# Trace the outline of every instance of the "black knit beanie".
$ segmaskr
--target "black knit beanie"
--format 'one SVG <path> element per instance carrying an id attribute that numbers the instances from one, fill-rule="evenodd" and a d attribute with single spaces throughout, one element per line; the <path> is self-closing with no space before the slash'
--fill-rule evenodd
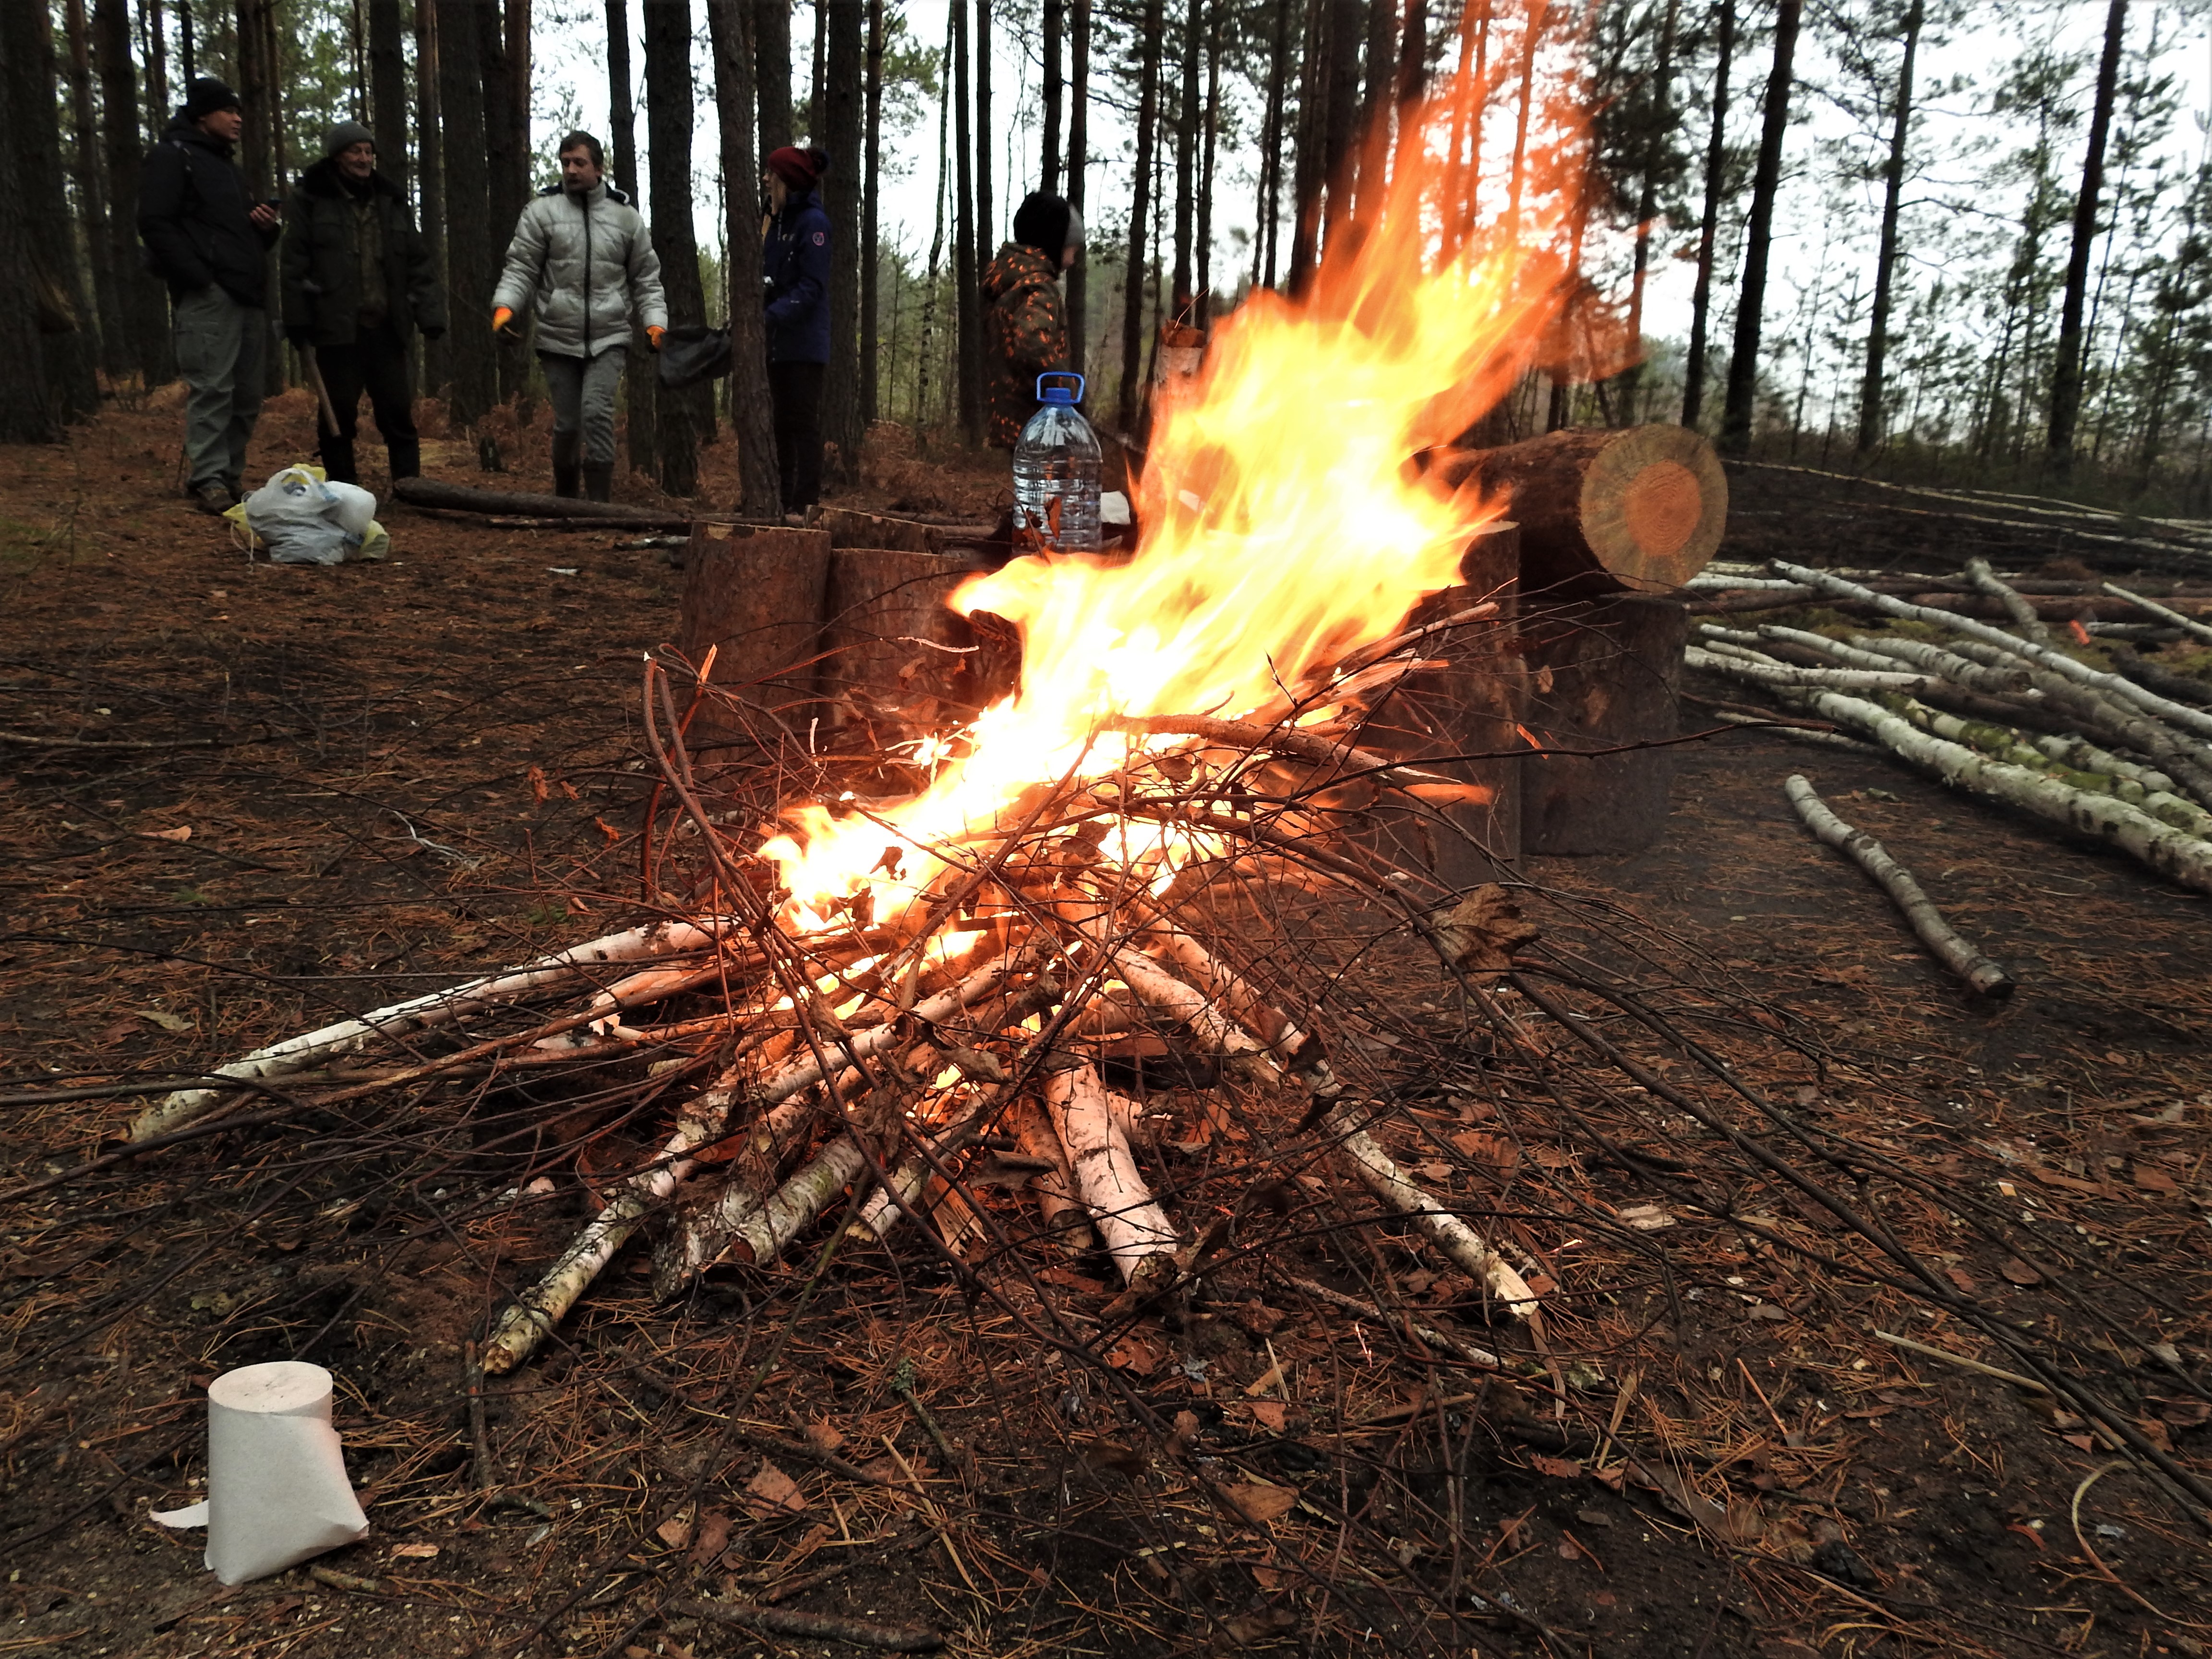
<path id="1" fill-rule="evenodd" d="M 1034 191 L 1024 198 L 1014 216 L 1012 227 L 1015 241 L 1038 249 L 1057 264 L 1063 249 L 1079 238 L 1079 224 L 1068 201 L 1059 196 Z"/>

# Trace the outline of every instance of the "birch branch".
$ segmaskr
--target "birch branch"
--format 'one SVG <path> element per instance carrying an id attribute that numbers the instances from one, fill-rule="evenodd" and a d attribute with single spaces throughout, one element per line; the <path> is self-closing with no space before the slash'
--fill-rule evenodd
<path id="1" fill-rule="evenodd" d="M 1968 580 L 1979 592 L 1997 600 L 2013 623 L 2029 641 L 2044 645 L 2050 644 L 2051 633 L 2032 605 L 2019 592 L 1998 577 L 1986 559 L 1978 556 L 1969 560 L 1966 568 Z"/>
<path id="2" fill-rule="evenodd" d="M 2188 635 L 2206 641 L 2212 641 L 2212 628 L 2197 620 L 2112 582 L 2105 582 L 2101 590 L 2107 594 L 2127 601 L 2171 625 L 2179 628 Z"/>
<path id="3" fill-rule="evenodd" d="M 1852 860 L 1898 905 L 1916 935 L 1940 961 L 1978 994 L 1996 999 L 2009 997 L 2016 987 L 2003 968 L 1977 951 L 1951 927 L 1908 869 L 1897 863 L 1875 837 L 1842 821 L 1827 807 L 1805 777 L 1794 774 L 1785 781 L 1784 791 L 1798 814 L 1818 839 Z"/>
<path id="4" fill-rule="evenodd" d="M 1095 1068 L 1087 1063 L 1049 1075 L 1044 1097 L 1054 1128 L 1068 1156 L 1076 1189 L 1126 1285 L 1147 1289 L 1158 1279 L 1161 1288 L 1173 1279 L 1178 1237 L 1138 1170 L 1128 1144 L 1109 1107 L 1107 1093 Z"/>

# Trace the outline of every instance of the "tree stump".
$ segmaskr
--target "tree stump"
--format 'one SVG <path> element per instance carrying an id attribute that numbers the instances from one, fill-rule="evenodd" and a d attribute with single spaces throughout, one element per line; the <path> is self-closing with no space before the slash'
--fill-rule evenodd
<path id="1" fill-rule="evenodd" d="M 1695 432 L 1674 425 L 1650 425 L 1625 429 L 1559 431 L 1498 450 L 1437 450 L 1429 457 L 1429 476 L 1449 486 L 1473 485 L 1510 501 L 1506 514 L 1522 527 L 1521 592 L 1524 599 L 1583 599 L 1614 590 L 1671 593 L 1705 567 L 1716 553 L 1725 527 L 1728 497 L 1726 477 L 1709 443 Z"/>
<path id="2" fill-rule="evenodd" d="M 1522 763 L 1522 847 L 1530 854 L 1581 855 L 1638 851 L 1658 839 L 1668 816 L 1674 760 L 1672 748 L 1622 748 L 1678 736 L 1678 700 L 1687 623 L 1681 604 L 1650 595 L 1616 594 L 1524 611 L 1521 634 L 1528 672 L 1525 723 L 1542 750 L 1623 750 L 1607 754 L 1530 754 Z"/>
<path id="3" fill-rule="evenodd" d="M 691 526 L 679 635 L 679 648 L 696 668 L 705 662 L 710 647 L 715 654 L 708 682 L 716 692 L 692 723 L 691 746 L 730 751 L 752 745 L 772 750 L 788 737 L 804 737 L 815 715 L 814 684 L 831 556 L 830 536 L 822 531 L 731 522 L 701 522 Z M 756 757 L 724 751 L 714 758 L 746 761 Z"/>
<path id="4" fill-rule="evenodd" d="M 1418 626 L 1490 599 L 1498 605 L 1498 614 L 1423 641 L 1421 654 L 1450 661 L 1450 667 L 1408 675 L 1378 710 L 1363 740 L 1370 746 L 1405 757 L 1486 756 L 1491 758 L 1431 762 L 1425 769 L 1486 789 L 1490 799 L 1413 810 L 1385 799 L 1374 811 L 1382 851 L 1402 865 L 1425 871 L 1454 890 L 1490 881 L 1521 855 L 1522 791 L 1520 721 L 1525 674 L 1516 651 L 1517 580 L 1520 555 L 1516 526 L 1493 523 L 1474 538 L 1461 561 L 1462 585 L 1428 596 L 1414 609 L 1407 626 Z"/>
<path id="5" fill-rule="evenodd" d="M 811 526 L 829 532 L 834 548 L 886 549 L 933 554 L 944 552 L 946 533 L 945 527 L 909 519 L 868 514 L 850 509 L 824 507 L 818 509 Z"/>
<path id="6" fill-rule="evenodd" d="M 836 547 L 830 554 L 817 684 L 826 725 L 841 729 L 864 723 L 888 744 L 972 720 L 981 703 L 973 670 L 978 641 L 967 619 L 949 608 L 951 595 L 976 571 L 967 562 L 932 552 L 894 549 Z"/>

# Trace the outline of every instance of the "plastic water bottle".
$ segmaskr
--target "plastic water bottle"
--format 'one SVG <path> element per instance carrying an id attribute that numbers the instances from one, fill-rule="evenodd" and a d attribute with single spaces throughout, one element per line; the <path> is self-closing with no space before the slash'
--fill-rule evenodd
<path id="1" fill-rule="evenodd" d="M 1084 377 L 1070 371 L 1039 376 L 1036 389 L 1042 405 L 1024 427 L 1012 453 L 1016 543 L 1065 552 L 1099 550 L 1101 447 L 1094 432 L 1075 405 L 1085 390 Z"/>

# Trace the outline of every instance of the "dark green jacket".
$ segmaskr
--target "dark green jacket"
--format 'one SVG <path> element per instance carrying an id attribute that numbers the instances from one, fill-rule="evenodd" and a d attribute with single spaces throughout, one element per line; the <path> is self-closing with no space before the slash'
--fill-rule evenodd
<path id="1" fill-rule="evenodd" d="M 334 161 L 327 159 L 306 170 L 286 204 L 281 268 L 283 323 L 288 331 L 306 329 L 314 345 L 351 345 L 363 326 L 363 302 L 373 298 L 364 283 L 360 252 L 360 218 L 356 198 L 341 180 Z M 380 172 L 371 176 L 368 212 L 381 249 L 380 269 L 386 313 L 404 338 L 413 328 L 434 334 L 444 331 L 447 321 L 444 297 L 434 272 L 428 248 L 414 225 L 403 192 Z"/>

